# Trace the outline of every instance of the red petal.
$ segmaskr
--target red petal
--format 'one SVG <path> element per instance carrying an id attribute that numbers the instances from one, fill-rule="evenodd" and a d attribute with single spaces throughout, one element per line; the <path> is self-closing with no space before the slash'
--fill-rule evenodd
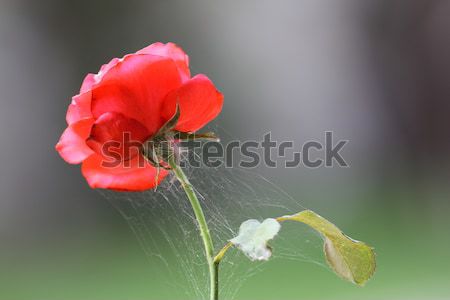
<path id="1" fill-rule="evenodd" d="M 163 115 L 166 121 L 173 115 L 175 111 L 176 103 L 178 102 L 180 109 L 180 117 L 175 129 L 182 132 L 194 132 L 201 128 L 217 116 L 221 111 L 223 103 L 223 95 L 218 91 L 216 89 L 214 85 L 205 75 L 199 74 L 194 77 L 185 83 L 178 89 L 173 91 L 167 95 L 163 109 Z"/>
<path id="2" fill-rule="evenodd" d="M 95 83 L 96 83 L 95 74 L 90 73 L 86 75 L 85 79 L 84 79 L 80 89 L 80 94 L 84 93 L 90 90 Z"/>
<path id="3" fill-rule="evenodd" d="M 94 122 L 94 119 L 86 119 L 79 121 L 72 124 L 65 130 L 55 148 L 66 162 L 73 164 L 77 164 L 81 162 L 88 157 L 94 153 L 92 149 L 86 144 L 86 140 L 90 134 L 91 128 Z"/>
<path id="4" fill-rule="evenodd" d="M 102 65 L 98 73 L 97 74 L 93 74 L 91 73 L 87 74 L 82 84 L 80 91 L 80 93 L 83 93 L 93 88 L 95 84 L 98 84 L 102 79 L 105 74 L 121 60 L 121 59 L 117 58 L 113 58 L 109 63 L 105 64 Z"/>
<path id="5" fill-rule="evenodd" d="M 92 92 L 92 113 L 95 119 L 107 112 L 117 112 L 134 119 L 146 126 L 150 134 L 155 133 L 162 125 L 164 121 L 160 114 L 161 108 L 164 98 L 168 92 L 177 88 L 181 85 L 181 80 L 175 64 L 172 60 L 158 56 L 148 55 L 129 55 L 115 65 L 103 76 L 102 80 Z"/>
<path id="6" fill-rule="evenodd" d="M 147 54 L 165 57 L 174 60 L 180 73 L 180 75 L 183 81 L 190 79 L 189 58 L 186 54 L 180 47 L 173 43 L 169 43 L 165 44 L 159 42 L 150 45 L 136 52 L 136 54 Z M 135 54 L 130 54 L 121 59 L 114 58 L 106 64 L 102 65 L 98 73 L 94 74 L 91 73 L 87 74 L 83 82 L 80 90 L 80 94 L 85 92 L 93 88 L 95 84 L 97 84 L 101 81 L 103 77 L 109 70 L 126 57 Z"/>
<path id="7" fill-rule="evenodd" d="M 96 74 L 95 78 L 97 82 L 100 82 L 103 76 L 113 67 L 123 59 L 116 58 L 112 58 L 107 64 L 103 64 L 100 69 L 100 71 Z"/>
<path id="8" fill-rule="evenodd" d="M 159 42 L 150 45 L 138 51 L 137 54 L 145 54 L 156 55 L 170 58 L 174 60 L 178 68 L 183 81 L 187 81 L 190 77 L 189 62 L 189 58 L 186 54 L 180 47 L 175 44 L 170 42 L 165 44 Z"/>
<path id="9" fill-rule="evenodd" d="M 66 118 L 68 125 L 70 125 L 83 119 L 92 118 L 91 107 L 91 101 L 92 95 L 91 91 L 87 91 L 87 92 L 77 95 L 72 98 L 72 102 L 69 106 L 67 111 Z"/>
<path id="10" fill-rule="evenodd" d="M 126 161 L 131 159 L 139 153 L 143 143 L 149 138 L 149 134 L 145 126 L 133 119 L 128 118 L 119 113 L 109 112 L 104 114 L 96 120 L 87 143 L 93 150 L 102 155 L 106 155 L 112 151 L 116 153 L 110 157 L 120 161 Z"/>
<path id="11" fill-rule="evenodd" d="M 157 169 L 144 160 L 142 156 L 137 156 L 128 162 L 129 166 L 124 165 L 124 163 L 116 167 L 109 168 L 102 165 L 103 159 L 101 155 L 95 154 L 84 161 L 82 165 L 82 172 L 89 184 L 93 188 L 100 188 L 111 189 L 121 191 L 141 191 L 153 188 L 161 182 L 167 175 L 168 171 L 161 169 L 157 178 Z M 140 163 L 142 166 L 138 167 Z"/>

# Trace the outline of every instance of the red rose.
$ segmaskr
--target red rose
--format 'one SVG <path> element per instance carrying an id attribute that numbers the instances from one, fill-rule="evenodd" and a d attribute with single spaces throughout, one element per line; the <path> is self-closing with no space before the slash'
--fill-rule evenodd
<path id="1" fill-rule="evenodd" d="M 98 74 L 88 74 L 84 80 L 79 94 L 73 97 L 66 116 L 68 125 L 55 148 L 65 161 L 72 164 L 82 163 L 82 172 L 91 187 L 131 191 L 140 191 L 155 187 L 169 172 L 161 168 L 158 175 L 155 167 L 141 157 L 142 153 L 124 142 L 123 136 L 126 132 L 132 141 L 146 142 L 174 115 L 178 102 L 180 114 L 174 130 L 181 132 L 195 132 L 217 116 L 221 110 L 223 102 L 223 96 L 205 75 L 200 74 L 190 78 L 189 59 L 182 49 L 172 43 L 155 43 L 133 54 L 127 55 L 121 59 L 115 58 L 101 68 Z M 114 167 L 105 167 L 104 162 L 111 158 L 104 155 L 101 147 L 108 142 L 117 142 L 122 153 L 129 159 L 120 161 L 119 165 Z"/>

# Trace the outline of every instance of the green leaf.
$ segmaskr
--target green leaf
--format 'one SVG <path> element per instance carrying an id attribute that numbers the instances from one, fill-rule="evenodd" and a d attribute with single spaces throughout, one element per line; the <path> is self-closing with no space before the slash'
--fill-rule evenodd
<path id="1" fill-rule="evenodd" d="M 314 212 L 309 210 L 306 210 L 294 215 L 277 218 L 279 222 L 291 220 L 301 222 L 308 225 L 320 233 L 324 239 L 324 252 L 328 263 L 333 270 L 341 277 L 355 284 L 362 286 L 368 281 L 375 272 L 376 264 L 375 254 L 372 248 L 362 242 L 354 240 L 345 235 L 340 229 L 330 222 Z"/>

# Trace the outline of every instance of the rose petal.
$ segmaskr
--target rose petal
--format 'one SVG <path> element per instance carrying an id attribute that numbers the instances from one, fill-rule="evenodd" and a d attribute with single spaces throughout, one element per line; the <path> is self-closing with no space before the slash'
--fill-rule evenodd
<path id="1" fill-rule="evenodd" d="M 154 55 L 163 57 L 170 58 L 175 61 L 176 64 L 183 81 L 190 79 L 189 61 L 189 57 L 185 53 L 180 47 L 173 43 L 169 43 L 165 44 L 159 42 L 150 45 L 136 52 L 136 54 L 144 54 Z M 104 75 L 107 74 L 110 69 L 123 60 L 128 56 L 135 54 L 130 54 L 122 58 L 114 58 L 106 64 L 102 65 L 98 73 L 96 74 L 88 74 L 85 78 L 80 89 L 80 93 L 83 93 L 91 89 L 97 84 L 101 82 Z"/>
<path id="2" fill-rule="evenodd" d="M 77 164 L 81 162 L 88 157 L 94 153 L 92 149 L 86 144 L 86 140 L 90 133 L 94 121 L 91 117 L 91 119 L 84 119 L 74 123 L 68 126 L 62 135 L 60 139 L 55 148 L 66 162 L 73 164 Z"/>
<path id="3" fill-rule="evenodd" d="M 115 167 L 104 167 L 104 159 L 99 154 L 94 154 L 84 161 L 82 165 L 82 172 L 89 184 L 93 188 L 100 188 L 111 189 L 119 191 L 141 191 L 153 188 L 161 182 L 167 175 L 168 171 L 161 169 L 157 178 L 157 169 L 149 164 L 141 155 L 135 157 L 131 160 Z"/>
<path id="4" fill-rule="evenodd" d="M 175 44 L 170 42 L 165 44 L 159 42 L 150 45 L 138 51 L 137 54 L 145 54 L 156 55 L 170 58 L 174 60 L 178 68 L 183 81 L 187 81 L 190 77 L 189 62 L 189 58 L 186 54 L 180 47 Z"/>
<path id="5" fill-rule="evenodd" d="M 96 79 L 95 78 L 96 74 L 88 73 L 83 81 L 83 82 L 80 89 L 80 94 L 84 93 L 90 90 L 95 83 L 96 83 Z"/>
<path id="6" fill-rule="evenodd" d="M 108 71 L 118 63 L 122 61 L 125 58 L 113 58 L 107 64 L 103 64 L 100 69 L 99 72 L 95 75 L 95 79 L 96 83 L 99 83 L 102 79 L 105 74 L 107 74 Z M 132 55 L 134 54 L 130 54 L 128 55 Z"/>
<path id="7" fill-rule="evenodd" d="M 180 117 L 175 129 L 184 132 L 194 132 L 201 128 L 217 116 L 221 111 L 223 104 L 223 95 L 218 91 L 216 89 L 214 85 L 205 75 L 199 74 L 183 84 L 180 88 L 169 93 L 166 98 L 165 101 L 162 114 L 167 121 L 175 112 L 176 103 L 178 102 L 180 109 Z"/>
<path id="8" fill-rule="evenodd" d="M 87 92 L 77 95 L 72 98 L 72 102 L 69 106 L 67 111 L 66 118 L 68 125 L 70 125 L 83 119 L 92 118 L 91 107 L 91 101 L 92 95 L 91 91 L 87 91 Z"/>
<path id="9" fill-rule="evenodd" d="M 98 73 L 96 74 L 88 73 L 84 79 L 81 86 L 80 90 L 80 94 L 88 91 L 94 88 L 95 84 L 98 84 L 106 73 L 122 59 L 117 58 L 113 58 L 109 63 L 105 64 L 102 65 Z"/>
<path id="10" fill-rule="evenodd" d="M 139 153 L 143 143 L 149 138 L 149 134 L 145 126 L 133 119 L 127 118 L 123 114 L 111 112 L 107 112 L 98 118 L 93 126 L 87 143 L 93 150 L 102 155 L 106 154 L 105 151 L 109 151 L 109 148 L 121 156 L 116 158 L 123 161 L 130 160 Z"/>
<path id="11" fill-rule="evenodd" d="M 107 112 L 118 112 L 128 117 L 136 120 L 146 126 L 150 134 L 155 133 L 162 125 L 164 121 L 160 113 L 163 101 L 168 92 L 177 88 L 181 85 L 181 80 L 175 64 L 172 60 L 160 56 L 146 55 L 129 55 L 115 65 L 103 76 L 102 80 L 92 92 L 92 113 L 95 119 Z"/>

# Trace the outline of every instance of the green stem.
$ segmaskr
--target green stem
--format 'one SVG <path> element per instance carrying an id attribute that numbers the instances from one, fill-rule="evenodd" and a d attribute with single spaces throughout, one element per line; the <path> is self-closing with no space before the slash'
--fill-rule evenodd
<path id="1" fill-rule="evenodd" d="M 208 226 L 200 203 L 192 185 L 184 173 L 180 166 L 176 162 L 173 153 L 169 158 L 168 162 L 176 177 L 182 186 L 188 199 L 189 199 L 197 221 L 203 242 L 209 270 L 210 284 L 210 300 L 218 300 L 218 275 L 219 263 L 214 261 L 214 247 Z"/>

